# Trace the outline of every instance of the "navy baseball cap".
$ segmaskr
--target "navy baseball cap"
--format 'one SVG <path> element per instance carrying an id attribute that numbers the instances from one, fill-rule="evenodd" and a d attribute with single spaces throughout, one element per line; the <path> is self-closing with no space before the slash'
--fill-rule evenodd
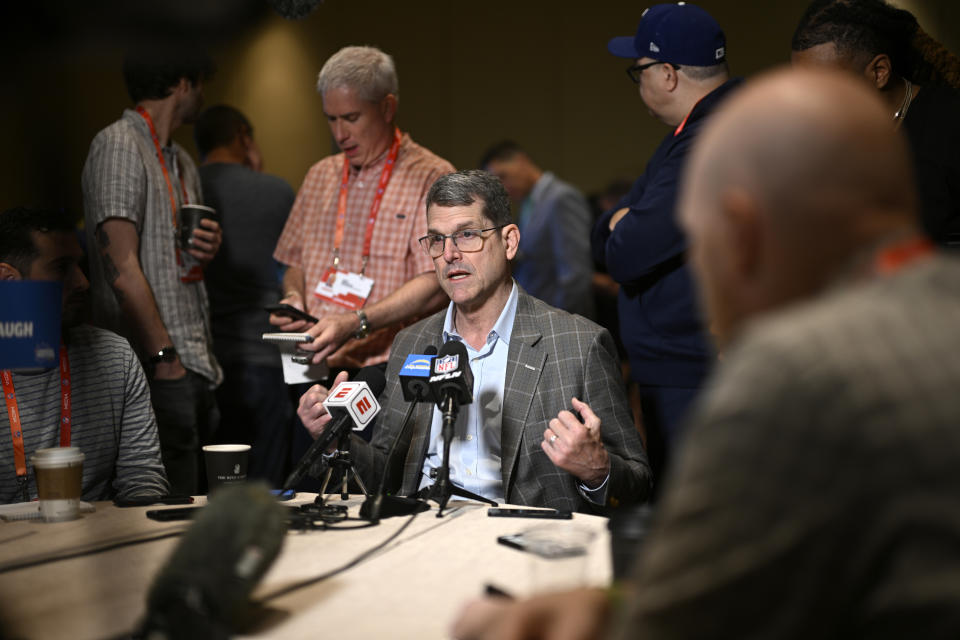
<path id="1" fill-rule="evenodd" d="M 718 23 L 704 10 L 692 4 L 681 2 L 674 4 L 660 4 L 652 6 L 643 12 L 635 36 L 615 37 L 608 42 L 608 50 L 615 56 L 633 59 L 648 57 L 656 60 L 680 65 L 709 66 L 719 64 L 725 60 L 725 36 Z"/>

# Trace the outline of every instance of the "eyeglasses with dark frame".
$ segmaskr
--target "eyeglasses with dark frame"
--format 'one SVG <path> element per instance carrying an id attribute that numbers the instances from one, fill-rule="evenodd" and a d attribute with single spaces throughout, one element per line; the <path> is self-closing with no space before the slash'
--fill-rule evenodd
<path id="1" fill-rule="evenodd" d="M 440 234 L 431 234 L 421 237 L 418 241 L 423 251 L 433 258 L 439 257 L 443 254 L 448 238 L 453 241 L 455 247 L 463 252 L 476 252 L 482 249 L 484 241 L 483 233 L 501 229 L 507 225 L 499 225 L 483 229 L 463 229 L 448 235 Z"/>
<path id="2" fill-rule="evenodd" d="M 666 64 L 672 66 L 676 70 L 683 68 L 679 65 L 667 62 L 657 61 L 641 64 L 636 64 L 626 69 L 626 73 L 634 83 L 639 84 L 641 83 L 641 75 L 644 70 L 650 67 L 661 64 Z"/>

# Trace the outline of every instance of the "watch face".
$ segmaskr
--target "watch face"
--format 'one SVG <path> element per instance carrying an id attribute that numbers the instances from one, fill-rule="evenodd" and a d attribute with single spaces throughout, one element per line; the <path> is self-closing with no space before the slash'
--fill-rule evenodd
<path id="1" fill-rule="evenodd" d="M 155 363 L 166 362 L 170 362 L 174 361 L 177 355 L 176 349 L 173 347 L 168 347 L 162 349 L 157 353 L 151 357 L 151 361 Z"/>

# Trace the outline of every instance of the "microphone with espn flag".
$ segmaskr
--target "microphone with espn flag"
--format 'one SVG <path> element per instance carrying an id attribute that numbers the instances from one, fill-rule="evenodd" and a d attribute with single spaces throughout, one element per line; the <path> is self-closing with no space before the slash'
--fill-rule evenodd
<path id="1" fill-rule="evenodd" d="M 298 463 L 283 485 L 284 490 L 294 488 L 334 442 L 347 443 L 349 436 L 348 429 L 363 430 L 381 410 L 377 398 L 385 387 L 385 378 L 383 373 L 378 367 L 370 366 L 361 369 L 355 380 L 341 383 L 330 392 L 323 403 L 332 418 Z M 328 470 L 327 479 L 331 476 Z M 361 485 L 365 494 L 365 488 Z"/>

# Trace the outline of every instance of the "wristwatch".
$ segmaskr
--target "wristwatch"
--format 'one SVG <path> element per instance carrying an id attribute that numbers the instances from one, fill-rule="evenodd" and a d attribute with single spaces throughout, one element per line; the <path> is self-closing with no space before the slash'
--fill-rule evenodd
<path id="1" fill-rule="evenodd" d="M 357 339 L 363 339 L 369 334 L 370 326 L 364 310 L 356 310 L 355 312 L 361 324 L 353 336 Z"/>
<path id="2" fill-rule="evenodd" d="M 157 353 L 150 356 L 150 362 L 153 364 L 157 364 L 165 362 L 173 362 L 177 357 L 177 353 L 176 348 L 172 345 L 162 347 Z"/>

